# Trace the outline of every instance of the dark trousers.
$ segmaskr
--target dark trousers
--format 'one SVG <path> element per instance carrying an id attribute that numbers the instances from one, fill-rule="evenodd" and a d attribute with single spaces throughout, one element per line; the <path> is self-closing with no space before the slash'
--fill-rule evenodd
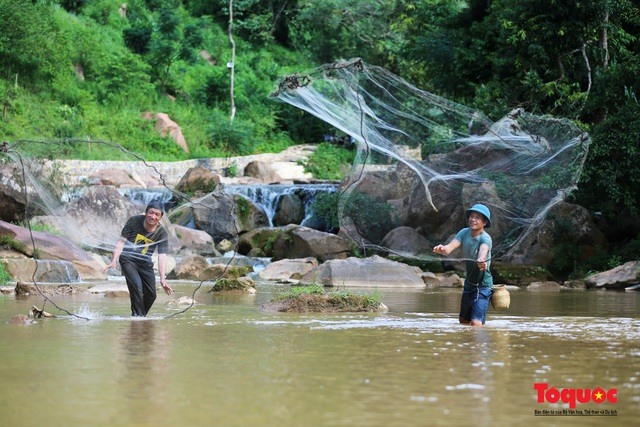
<path id="1" fill-rule="evenodd" d="M 120 263 L 128 288 L 130 295 L 132 316 L 146 316 L 153 304 L 156 298 L 156 278 L 153 268 L 153 264 L 145 261 L 136 261 L 125 258 L 121 258 Z"/>

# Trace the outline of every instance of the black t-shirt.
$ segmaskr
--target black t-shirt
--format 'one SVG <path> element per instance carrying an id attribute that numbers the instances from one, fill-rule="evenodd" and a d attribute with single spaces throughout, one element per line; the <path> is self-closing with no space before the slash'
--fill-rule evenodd
<path id="1" fill-rule="evenodd" d="M 153 232 L 148 232 L 144 227 L 145 215 L 137 215 L 129 218 L 122 230 L 121 234 L 127 241 L 122 252 L 122 256 L 151 262 L 151 257 L 157 246 L 159 255 L 168 253 L 168 237 L 167 233 L 163 227 L 159 225 Z"/>

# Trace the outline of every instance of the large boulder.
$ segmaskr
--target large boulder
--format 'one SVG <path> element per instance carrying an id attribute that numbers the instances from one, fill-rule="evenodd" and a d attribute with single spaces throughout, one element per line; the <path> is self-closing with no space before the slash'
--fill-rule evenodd
<path id="1" fill-rule="evenodd" d="M 99 263 L 87 252 L 81 249 L 69 240 L 63 237 L 44 232 L 34 231 L 8 223 L 0 220 L 0 236 L 5 236 L 22 245 L 25 254 L 32 257 L 34 256 L 34 248 L 38 252 L 37 256 L 39 260 L 54 260 L 71 262 L 78 272 L 82 280 L 99 279 L 107 278 L 103 270 L 105 266 Z"/>
<path id="2" fill-rule="evenodd" d="M 144 207 L 135 204 L 117 191 L 113 186 L 89 186 L 80 197 L 72 201 L 65 206 L 65 211 L 60 215 L 51 215 L 34 219 L 40 222 L 51 226 L 79 245 L 85 245 L 93 247 L 112 247 L 119 239 L 122 228 L 130 216 L 144 213 Z"/>
<path id="3" fill-rule="evenodd" d="M 189 151 L 184 135 L 183 135 L 181 127 L 175 122 L 165 113 L 156 113 L 155 118 L 156 122 L 154 130 L 158 133 L 163 137 L 169 135 L 178 146 L 186 153 L 190 152 Z"/>
<path id="4" fill-rule="evenodd" d="M 123 169 L 109 168 L 101 169 L 96 171 L 88 177 L 88 181 L 93 185 L 98 185 L 120 187 L 139 187 L 146 188 L 146 184 L 138 177 Z"/>
<path id="5" fill-rule="evenodd" d="M 499 283 L 518 286 L 527 286 L 535 282 L 544 282 L 553 280 L 553 275 L 545 268 L 539 265 L 521 264 L 514 264 L 497 261 L 491 261 L 491 270 L 494 281 L 494 283 Z"/>
<path id="6" fill-rule="evenodd" d="M 593 222 L 590 214 L 587 209 L 578 205 L 561 202 L 551 208 L 545 220 L 538 226 L 534 227 L 519 241 L 509 251 L 502 259 L 505 263 L 518 264 L 526 264 L 547 267 L 551 265 L 555 256 L 560 255 L 556 252 L 562 248 L 576 252 L 579 260 L 584 261 L 596 255 L 600 249 L 606 250 L 608 243 L 606 238 Z"/>
<path id="7" fill-rule="evenodd" d="M 273 262 L 266 266 L 257 276 L 259 278 L 263 280 L 284 282 L 282 281 L 298 280 L 314 268 L 318 266 L 318 262 L 316 258 L 307 257 L 309 258 L 297 259 L 285 259 Z"/>
<path id="8" fill-rule="evenodd" d="M 7 259 L 2 262 L 7 273 L 16 280 L 25 282 L 64 283 L 75 283 L 81 280 L 80 275 L 74 264 L 70 261 L 48 260 L 36 260 L 29 258 L 23 259 Z"/>
<path id="9" fill-rule="evenodd" d="M 279 182 L 283 180 L 281 176 L 276 172 L 271 163 L 269 163 L 262 161 L 256 160 L 252 161 L 245 166 L 244 173 L 245 176 L 252 177 L 258 179 L 262 182 L 267 183 L 272 183 Z"/>
<path id="10" fill-rule="evenodd" d="M 215 251 L 213 239 L 207 232 L 200 230 L 193 229 L 183 226 L 175 224 L 170 225 L 171 233 L 175 235 L 177 240 L 175 247 L 176 251 L 191 252 L 196 252 L 202 254 L 215 254 Z"/>
<path id="11" fill-rule="evenodd" d="M 285 227 L 264 227 L 253 229 L 241 235 L 238 240 L 237 251 L 241 254 L 245 255 L 259 251 L 264 256 L 273 257 L 273 244 L 279 234 L 296 227 L 297 226 L 287 226 Z"/>
<path id="12" fill-rule="evenodd" d="M 414 229 L 410 227 L 403 226 L 394 229 L 386 235 L 380 244 L 382 247 L 387 248 L 395 253 L 404 254 L 402 253 L 415 254 L 427 254 L 432 253 L 434 245 L 421 235 Z"/>
<path id="13" fill-rule="evenodd" d="M 24 192 L 24 186 L 22 178 L 22 174 L 16 166 L 12 163 L 0 163 L 0 220 L 12 222 L 16 222 L 24 220 L 27 202 Z"/>
<path id="14" fill-rule="evenodd" d="M 393 261 L 377 256 L 363 259 L 353 257 L 342 260 L 333 260 L 327 261 L 305 274 L 299 281 L 303 284 L 317 284 L 327 287 L 343 286 L 348 287 L 402 287 L 425 288 L 426 286 L 419 271 L 412 267 L 402 263 Z"/>
<path id="15" fill-rule="evenodd" d="M 273 247 L 273 260 L 275 261 L 287 258 L 291 259 L 311 257 L 315 258 L 322 262 L 331 259 L 345 259 L 351 254 L 352 250 L 351 244 L 348 240 L 330 233 L 326 233 L 302 226 L 294 226 L 286 229 L 276 237 Z"/>
<path id="16" fill-rule="evenodd" d="M 242 277 L 254 270 L 249 266 L 245 266 L 221 264 L 209 264 L 206 258 L 199 255 L 192 255 L 181 260 L 176 265 L 167 276 L 168 279 L 193 280 L 217 280 L 222 278 L 231 279 Z"/>
<path id="17" fill-rule="evenodd" d="M 283 194 L 278 199 L 275 209 L 276 213 L 273 219 L 273 226 L 283 226 L 291 224 L 299 224 L 305 219 L 305 211 L 302 199 L 296 194 Z"/>
<path id="18" fill-rule="evenodd" d="M 216 243 L 224 239 L 234 241 L 242 233 L 253 229 L 270 225 L 265 211 L 254 203 L 240 195 L 230 195 L 217 190 L 190 204 L 196 229 L 207 231 Z"/>
<path id="19" fill-rule="evenodd" d="M 203 166 L 196 166 L 187 170 L 178 183 L 174 190 L 190 195 L 202 196 L 215 190 L 220 182 L 220 176 Z"/>
<path id="20" fill-rule="evenodd" d="M 619 290 L 640 283 L 640 261 L 630 261 L 611 270 L 589 276 L 584 280 L 588 288 L 601 288 Z"/>

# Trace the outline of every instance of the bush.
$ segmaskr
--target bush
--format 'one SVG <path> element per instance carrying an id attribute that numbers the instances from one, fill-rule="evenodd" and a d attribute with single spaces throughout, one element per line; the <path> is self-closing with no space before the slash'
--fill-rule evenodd
<path id="1" fill-rule="evenodd" d="M 340 180 L 344 178 L 351 166 L 355 158 L 356 151 L 354 150 L 322 142 L 309 158 L 308 162 L 304 166 L 306 172 L 312 174 L 316 179 Z"/>
<path id="2" fill-rule="evenodd" d="M 10 282 L 12 278 L 6 271 L 6 269 L 4 263 L 0 262 L 0 286 L 5 286 Z"/>

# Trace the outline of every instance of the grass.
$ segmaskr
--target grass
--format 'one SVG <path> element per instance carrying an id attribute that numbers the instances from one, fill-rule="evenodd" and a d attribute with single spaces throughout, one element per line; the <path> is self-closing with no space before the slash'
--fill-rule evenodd
<path id="1" fill-rule="evenodd" d="M 356 293 L 344 290 L 327 292 L 322 286 L 315 284 L 304 286 L 296 286 L 285 292 L 275 297 L 267 307 L 275 307 L 277 311 L 312 312 L 372 312 L 379 311 L 383 305 L 381 302 L 381 295 L 378 291 L 372 294 L 362 293 Z"/>

